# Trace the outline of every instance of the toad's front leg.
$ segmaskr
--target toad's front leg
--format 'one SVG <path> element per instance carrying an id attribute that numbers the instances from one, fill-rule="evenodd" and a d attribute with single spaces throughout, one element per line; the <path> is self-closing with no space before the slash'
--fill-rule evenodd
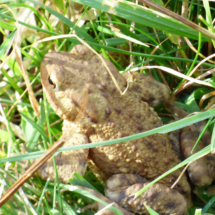
<path id="1" fill-rule="evenodd" d="M 76 172 L 83 176 L 86 170 L 87 162 L 88 155 L 89 149 L 81 149 L 77 150 L 73 150 L 61 152 L 57 154 L 55 158 L 59 181 L 64 183 L 68 183 L 70 178 L 72 178 L 72 177 L 75 171 Z M 85 134 L 79 133 L 75 133 L 75 124 L 67 121 L 64 121 L 63 131 L 63 135 L 62 136 L 59 140 L 64 140 L 65 142 L 64 147 L 67 146 L 81 145 L 89 142 L 87 137 Z M 39 176 L 44 180 L 47 180 L 49 177 L 51 181 L 54 181 L 55 177 L 55 169 L 53 164 L 53 160 L 51 157 L 38 171 Z"/>

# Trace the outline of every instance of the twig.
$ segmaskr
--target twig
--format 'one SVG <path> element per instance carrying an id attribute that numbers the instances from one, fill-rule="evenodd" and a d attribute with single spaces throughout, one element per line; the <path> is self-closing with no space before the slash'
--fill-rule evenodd
<path id="1" fill-rule="evenodd" d="M 59 139 L 55 144 L 40 157 L 23 175 L 12 185 L 0 199 L 0 207 L 4 205 L 9 198 L 27 181 L 44 163 L 61 147 L 64 143 L 65 141 L 61 139 Z"/>

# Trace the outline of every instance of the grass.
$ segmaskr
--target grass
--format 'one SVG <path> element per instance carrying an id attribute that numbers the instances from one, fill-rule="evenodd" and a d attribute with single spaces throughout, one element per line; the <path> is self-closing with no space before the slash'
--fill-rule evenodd
<path id="1" fill-rule="evenodd" d="M 60 137 L 62 122 L 54 123 L 60 119 L 45 101 L 42 90 L 39 67 L 43 57 L 49 50 L 70 52 L 75 44 L 80 43 L 76 37 L 67 37 L 75 31 L 77 36 L 94 48 L 97 52 L 102 53 L 113 62 L 120 71 L 125 71 L 127 66 L 133 61 L 132 68 L 146 66 L 141 72 L 152 75 L 159 81 L 168 84 L 172 91 L 172 97 L 182 107 L 191 113 L 200 111 L 199 102 L 203 101 L 203 109 L 210 103 L 210 99 L 201 100 L 201 98 L 209 93 L 213 92 L 214 82 L 213 74 L 203 77 L 204 82 L 200 84 L 194 83 L 188 87 L 189 82 L 185 83 L 185 79 L 179 78 L 177 72 L 166 73 L 149 66 L 155 66 L 166 71 L 170 68 L 196 79 L 210 70 L 214 71 L 213 52 L 214 48 L 213 33 L 214 2 L 202 1 L 164 1 L 164 6 L 181 15 L 182 7 L 188 3 L 188 13 L 183 15 L 191 21 L 204 28 L 203 34 L 185 24 L 151 9 L 145 9 L 140 6 L 136 6 L 127 1 L 120 2 L 91 0 L 93 1 L 77 0 L 73 1 L 84 5 L 75 9 L 72 1 L 60 1 L 41 3 L 32 0 L 24 1 L 5 1 L 1 0 L 0 15 L 1 44 L 0 49 L 1 64 L 0 87 L 1 116 L 0 139 L 0 170 L 1 177 L 0 193 L 3 187 L 7 190 L 24 171 L 18 161 L 38 158 L 45 148 Z M 87 197 L 80 194 L 80 190 L 73 192 L 67 191 L 75 189 L 70 185 L 58 185 L 58 182 L 54 183 L 41 181 L 38 176 L 32 178 L 0 209 L 0 213 L 17 214 L 21 212 L 32 214 L 62 214 L 64 209 L 64 214 L 75 214 L 80 213 L 81 209 L 92 202 L 93 196 L 85 193 Z M 197 115 L 139 134 L 115 140 L 108 141 L 101 143 L 90 144 L 89 147 L 94 147 L 100 145 L 126 141 L 157 133 L 166 133 L 204 119 L 210 119 L 209 130 L 213 133 L 215 109 L 211 109 Z M 208 213 L 215 214 L 214 201 L 214 185 L 209 187 L 196 188 L 193 197 L 193 207 L 189 209 L 188 214 L 201 214 Z M 73 185 L 80 184 L 87 187 L 92 186 L 103 194 L 104 187 L 88 169 L 83 179 L 78 176 L 72 180 Z M 178 165 L 174 169 L 181 167 L 214 149 L 214 134 L 210 145 Z M 160 105 L 156 109 L 164 122 L 172 119 Z M 23 142 L 29 154 L 24 154 L 19 148 Z M 72 20 L 72 14 L 76 9 L 76 20 Z M 59 150 L 73 150 L 78 147 L 63 148 Z M 93 214 L 94 212 L 88 209 L 83 214 Z M 201 62 L 204 58 L 210 56 L 209 60 Z M 162 5 L 162 1 L 156 0 L 155 3 Z M 77 148 L 83 148 L 89 145 L 81 145 Z M 90 7 L 97 8 L 96 12 Z M 130 27 L 134 24 L 133 31 Z M 197 18 L 201 15 L 201 20 Z"/>

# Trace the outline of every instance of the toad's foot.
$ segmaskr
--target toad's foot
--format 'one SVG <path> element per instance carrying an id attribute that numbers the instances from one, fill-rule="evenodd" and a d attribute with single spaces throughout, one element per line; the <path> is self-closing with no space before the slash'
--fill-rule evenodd
<path id="1" fill-rule="evenodd" d="M 193 153 L 191 152 L 201 131 L 202 131 L 206 123 L 202 121 L 188 127 L 186 127 L 177 132 L 181 134 L 180 135 L 179 141 L 178 143 L 176 143 L 178 138 L 177 137 L 174 141 L 175 149 L 180 148 L 181 148 L 182 158 L 183 159 L 185 159 L 189 157 L 194 153 L 199 151 L 209 144 L 210 144 L 210 136 L 209 131 L 206 131 L 197 145 L 194 150 Z M 203 157 L 191 163 L 188 168 L 188 173 L 191 180 L 194 185 L 201 187 L 210 185 L 215 178 L 215 155 L 210 154 L 208 155 Z M 185 117 L 189 114 L 179 107 L 172 101 L 168 101 L 165 105 L 174 115 L 175 119 L 180 119 Z M 180 142 L 180 147 L 179 143 Z"/>
<path id="2" fill-rule="evenodd" d="M 177 191 L 167 187 L 165 185 L 157 183 L 151 186 L 138 197 L 134 199 L 134 194 L 144 187 L 150 183 L 143 178 L 137 175 L 129 174 L 118 174 L 109 178 L 106 184 L 106 188 L 105 192 L 108 197 L 122 206 L 126 209 L 135 213 L 142 214 L 148 214 L 147 210 L 145 206 L 146 205 L 150 207 L 160 214 L 166 214 L 184 215 L 187 210 L 187 203 L 184 197 Z"/>

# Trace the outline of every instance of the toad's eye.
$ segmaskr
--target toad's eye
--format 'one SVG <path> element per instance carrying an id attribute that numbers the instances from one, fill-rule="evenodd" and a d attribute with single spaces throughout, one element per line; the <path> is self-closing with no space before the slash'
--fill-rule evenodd
<path id="1" fill-rule="evenodd" d="M 54 90 L 56 87 L 56 85 L 52 80 L 50 76 L 48 78 L 49 83 Z"/>

